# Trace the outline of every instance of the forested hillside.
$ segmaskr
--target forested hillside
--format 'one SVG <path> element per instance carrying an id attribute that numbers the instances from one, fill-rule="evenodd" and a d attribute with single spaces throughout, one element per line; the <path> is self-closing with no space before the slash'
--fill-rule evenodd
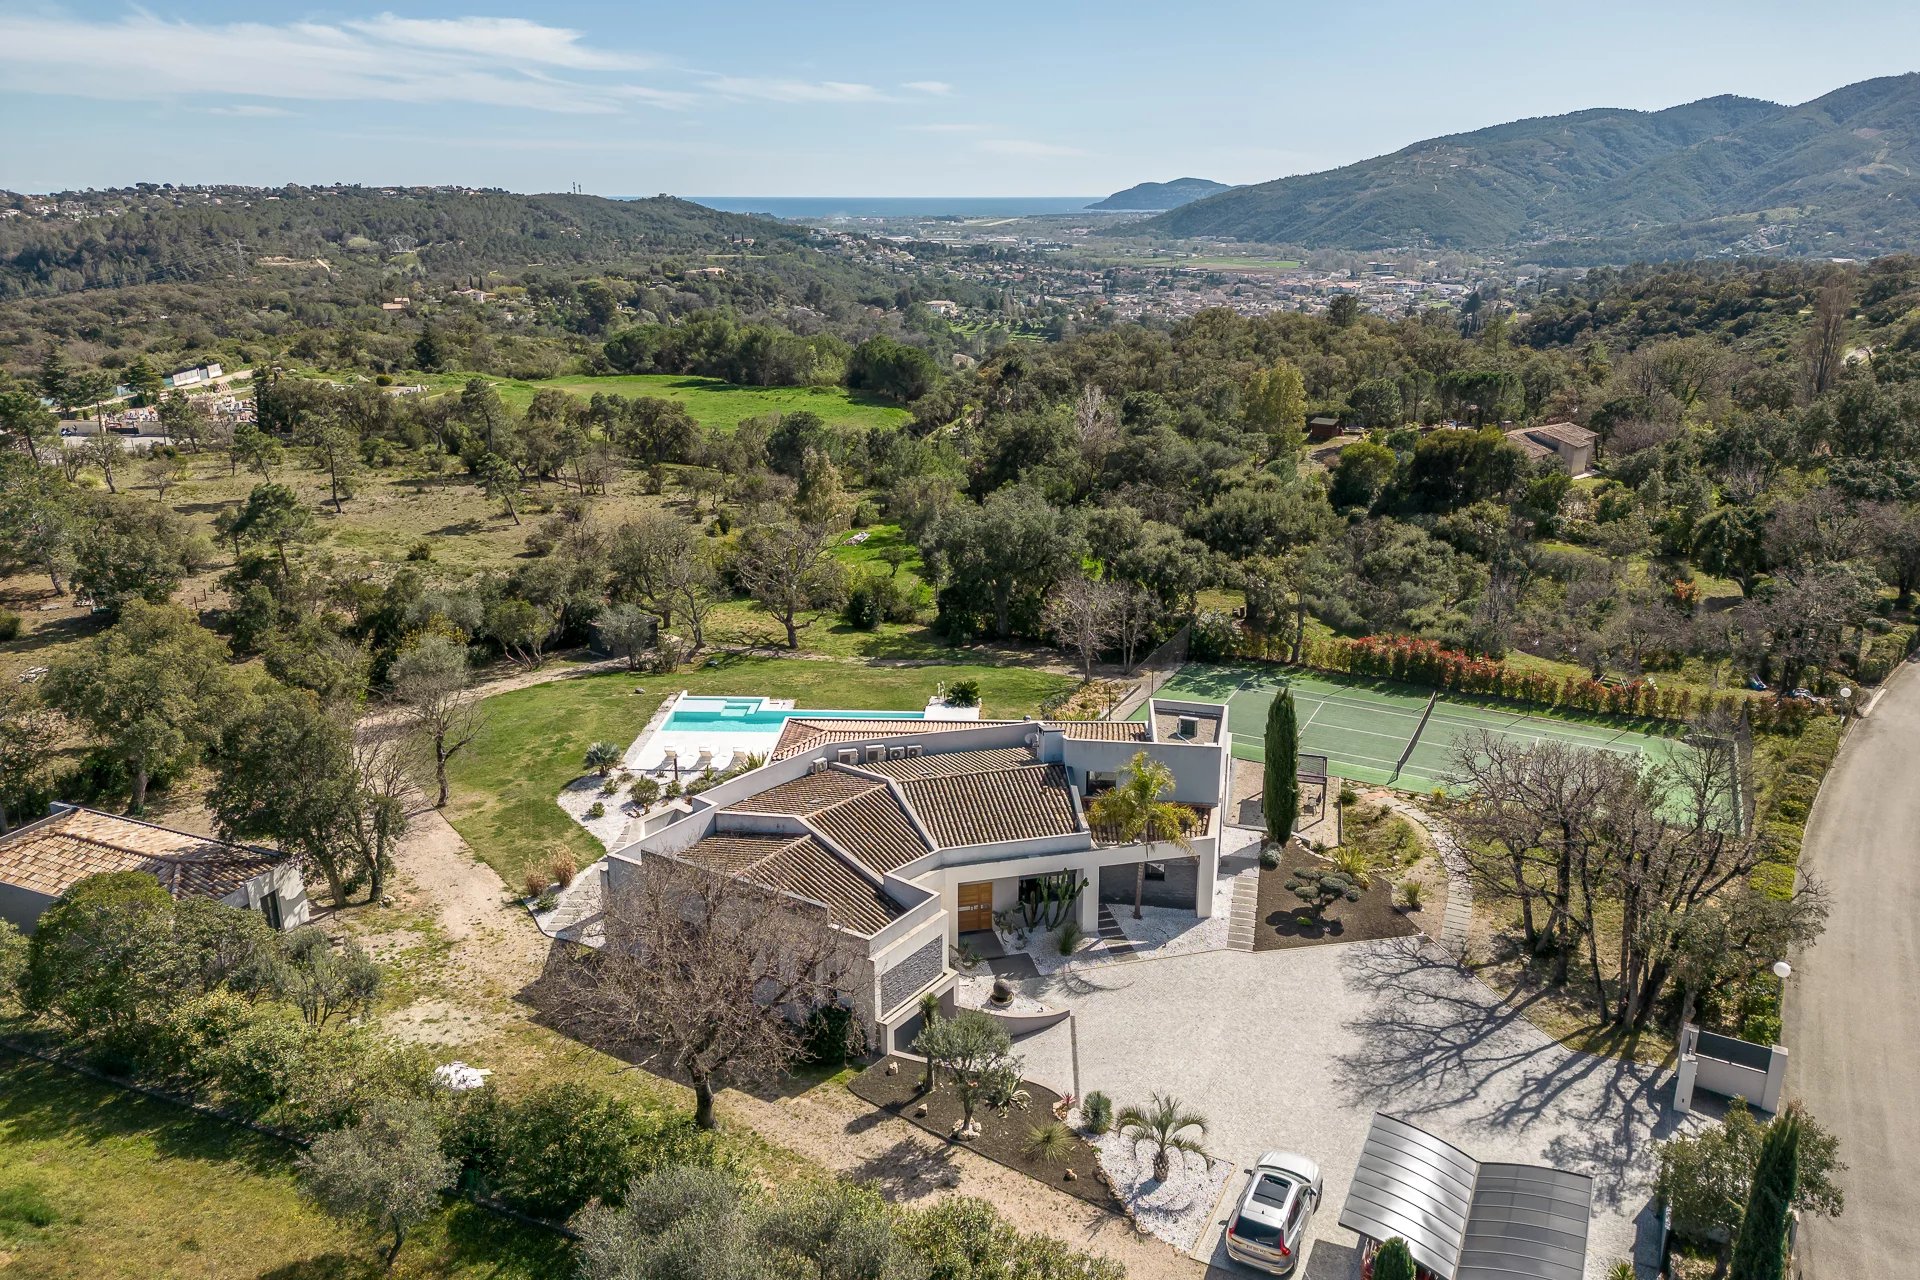
<path id="1" fill-rule="evenodd" d="M 1370 249 L 1411 246 L 1510 251 L 1551 266 L 1723 254 L 1728 250 L 1863 255 L 1908 249 L 1920 243 L 1920 74 L 1865 81 L 1792 108 L 1729 95 L 1654 112 L 1602 109 L 1515 122 L 1416 143 L 1390 155 L 1323 172 L 1234 189 L 1127 228 L 1127 233 L 1225 237 L 1319 248 Z"/>
<path id="2" fill-rule="evenodd" d="M 286 188 L 149 188 L 0 199 L 16 216 L 0 217 L 0 367 L 28 376 L 49 344 L 120 376 L 138 360 L 175 367 L 212 358 L 237 367 L 285 357 L 331 369 L 372 374 L 451 368 L 533 379 L 579 370 L 651 371 L 660 365 L 606 364 L 600 353 L 607 337 L 626 327 L 666 324 L 698 314 L 736 326 L 759 326 L 768 344 L 848 346 L 879 333 L 933 344 L 948 329 L 913 304 L 921 297 L 972 299 L 978 288 L 924 261 L 906 275 L 885 252 L 855 237 L 822 238 L 807 230 L 665 198 L 631 201 L 438 189 Z M 671 368 L 757 382 L 807 381 L 817 373 L 811 356 Z M 840 381 L 839 365 L 830 357 L 827 381 Z"/>

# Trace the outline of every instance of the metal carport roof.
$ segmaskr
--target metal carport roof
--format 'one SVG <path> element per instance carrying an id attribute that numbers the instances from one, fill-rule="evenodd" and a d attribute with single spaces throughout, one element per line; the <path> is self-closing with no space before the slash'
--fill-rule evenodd
<path id="1" fill-rule="evenodd" d="M 1592 1178 L 1541 1166 L 1498 1163 L 1480 1164 L 1458 1148 L 1397 1117 L 1376 1112 L 1339 1223 L 1373 1240 L 1405 1239 L 1418 1265 L 1448 1280 L 1582 1280 L 1591 1207 Z"/>

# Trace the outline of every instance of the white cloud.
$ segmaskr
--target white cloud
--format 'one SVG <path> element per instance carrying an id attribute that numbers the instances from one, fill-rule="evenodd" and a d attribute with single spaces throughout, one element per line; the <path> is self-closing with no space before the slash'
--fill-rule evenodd
<path id="1" fill-rule="evenodd" d="M 494 59 L 506 64 L 530 63 L 581 70 L 637 70 L 659 66 L 658 59 L 632 54 L 597 51 L 580 45 L 581 33 L 565 28 L 545 26 L 525 19 L 469 17 L 449 19 L 414 19 L 387 13 L 371 19 L 346 21 L 343 25 L 374 40 Z"/>
<path id="2" fill-rule="evenodd" d="M 1052 158 L 1082 156 L 1087 154 L 1083 149 L 1038 141 L 1021 139 L 985 139 L 976 144 L 978 150 L 995 154 L 1017 157 L 1036 158 Z"/>
<path id="3" fill-rule="evenodd" d="M 389 16 L 344 25 L 313 22 L 200 24 L 134 12 L 115 20 L 96 21 L 60 16 L 0 13 L 0 80 L 11 90 L 125 100 L 235 96 L 286 100 L 480 104 L 569 113 L 613 111 L 631 100 L 673 105 L 687 95 L 578 75 L 629 63 L 582 48 L 576 32 L 517 19 L 408 20 Z"/>
<path id="4" fill-rule="evenodd" d="M 919 80 L 905 83 L 902 87 L 909 90 L 935 96 L 945 96 L 951 94 L 953 86 L 946 82 L 934 80 Z"/>
<path id="5" fill-rule="evenodd" d="M 294 114 L 286 109 L 263 104 L 244 103 L 209 107 L 204 110 L 211 115 L 244 118 L 273 118 L 290 116 Z"/>
<path id="6" fill-rule="evenodd" d="M 852 103 L 889 101 L 888 96 L 872 85 L 861 83 L 713 75 L 704 82 L 713 93 L 728 97 L 794 103 Z"/>

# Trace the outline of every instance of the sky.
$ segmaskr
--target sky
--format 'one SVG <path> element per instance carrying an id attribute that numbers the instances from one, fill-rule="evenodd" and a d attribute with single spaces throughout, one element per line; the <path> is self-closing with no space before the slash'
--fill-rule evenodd
<path id="1" fill-rule="evenodd" d="M 1857 80 L 1920 69 L 1920 4 L 1858 0 L 1837 23 L 1830 7 L 1798 2 L 1553 4 L 1185 0 L 837 3 L 832 0 L 499 0 L 392 0 L 393 7 L 303 7 L 270 1 L 120 4 L 0 0 L 0 188 L 33 192 L 151 182 L 450 184 L 605 194 L 907 196 L 1098 195 L 1143 181 L 1194 175 L 1237 184 L 1336 167 L 1436 135 L 1594 106 L 1653 109 L 1724 93 L 1797 103 Z"/>

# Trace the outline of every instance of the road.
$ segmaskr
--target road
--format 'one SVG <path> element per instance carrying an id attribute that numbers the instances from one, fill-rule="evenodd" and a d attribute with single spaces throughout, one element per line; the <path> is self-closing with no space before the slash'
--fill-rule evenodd
<path id="1" fill-rule="evenodd" d="M 1804 1226 L 1798 1261 L 1801 1274 L 1811 1280 L 1836 1280 L 1904 1274 L 1920 1254 L 1920 1213 L 1915 1212 L 1920 1166 L 1914 1108 L 1920 1097 L 1920 1008 L 1912 987 L 1920 969 L 1920 785 L 1916 785 L 1916 753 L 1920 751 L 1920 672 L 1899 673 L 1868 718 L 1853 727 L 1820 792 L 1805 835 L 1801 868 L 1826 883 L 1833 898 L 1825 934 L 1799 962 L 1787 989 L 1784 1038 L 1791 1054 L 1789 1088 L 1840 1141 L 1847 1209 L 1837 1223 L 1819 1219 Z"/>

